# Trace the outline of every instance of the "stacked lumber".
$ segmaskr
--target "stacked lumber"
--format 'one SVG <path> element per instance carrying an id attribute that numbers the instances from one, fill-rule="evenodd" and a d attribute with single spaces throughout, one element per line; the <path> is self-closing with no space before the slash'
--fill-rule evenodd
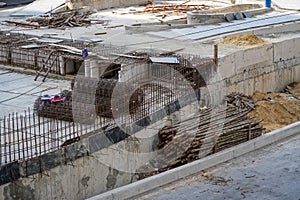
<path id="1" fill-rule="evenodd" d="M 200 110 L 199 113 L 188 119 L 180 122 L 172 126 L 166 126 L 158 132 L 159 141 L 157 146 L 158 150 L 157 156 L 139 169 L 138 171 L 140 179 L 174 168 L 201 158 L 206 156 L 242 143 L 259 136 L 263 133 L 263 128 L 259 126 L 259 120 L 253 120 L 246 115 L 254 108 L 254 102 L 251 97 L 236 93 L 233 93 L 225 98 L 227 105 L 225 109 L 215 112 L 215 108 L 210 107 L 204 110 Z"/>
<path id="2" fill-rule="evenodd" d="M 52 12 L 49 16 L 41 17 L 30 18 L 26 21 L 33 23 L 37 23 L 41 26 L 52 28 L 66 27 L 66 26 L 70 27 L 74 27 L 83 26 L 91 24 L 91 20 L 86 18 L 92 13 L 88 11 L 86 11 L 71 10 L 69 11 L 53 13 Z"/>

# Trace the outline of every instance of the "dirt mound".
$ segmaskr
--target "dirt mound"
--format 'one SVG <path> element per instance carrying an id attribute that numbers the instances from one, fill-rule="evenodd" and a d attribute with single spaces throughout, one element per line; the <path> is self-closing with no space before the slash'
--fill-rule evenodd
<path id="1" fill-rule="evenodd" d="M 259 45 L 266 44 L 267 42 L 258 36 L 257 36 L 253 34 L 243 34 L 245 35 L 228 36 L 224 38 L 225 39 L 219 41 L 218 44 L 233 44 L 239 46 L 246 46 Z"/>
<path id="2" fill-rule="evenodd" d="M 263 120 L 263 121 L 259 124 L 265 128 L 267 132 L 280 128 L 293 123 L 300 120 L 300 101 L 299 96 L 290 92 L 290 94 L 284 93 L 274 93 L 266 94 L 259 92 L 255 92 L 253 96 L 254 100 L 256 101 L 255 108 L 248 116 Z M 290 91 L 296 91 L 300 89 L 300 84 L 295 85 L 295 87 L 292 87 Z M 299 89 L 294 89 L 298 87 Z"/>

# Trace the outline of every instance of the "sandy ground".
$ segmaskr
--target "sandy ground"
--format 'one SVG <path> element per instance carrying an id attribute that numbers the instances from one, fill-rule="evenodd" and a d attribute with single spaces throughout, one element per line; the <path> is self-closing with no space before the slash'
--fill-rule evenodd
<path id="1" fill-rule="evenodd" d="M 274 93 L 266 94 L 258 92 L 255 92 L 253 96 L 256 102 L 256 106 L 253 112 L 251 112 L 248 116 L 263 120 L 260 124 L 265 128 L 267 132 L 280 128 L 300 120 L 300 83 L 293 86 L 288 86 L 288 93 Z"/>

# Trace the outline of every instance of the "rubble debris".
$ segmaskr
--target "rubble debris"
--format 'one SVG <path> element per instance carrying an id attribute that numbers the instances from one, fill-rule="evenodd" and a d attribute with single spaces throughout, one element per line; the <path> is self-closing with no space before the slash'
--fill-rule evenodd
<path id="1" fill-rule="evenodd" d="M 48 16 L 31 18 L 27 19 L 28 22 L 34 23 L 38 23 L 40 26 L 52 28 L 67 27 L 74 27 L 90 25 L 92 20 L 87 18 L 91 13 L 92 12 L 88 11 L 70 10 L 70 11 L 61 12 L 57 13 L 52 13 Z"/>
<path id="2" fill-rule="evenodd" d="M 264 120 L 259 124 L 266 129 L 267 132 L 278 129 L 298 121 L 300 120 L 300 83 L 297 84 L 291 84 L 285 88 L 287 93 L 267 93 L 267 94 L 256 91 L 253 95 L 254 99 L 255 99 L 256 103 L 255 109 L 249 113 L 249 116 L 256 119 L 260 119 Z"/>
<path id="3" fill-rule="evenodd" d="M 113 25 L 109 26 L 105 26 L 104 28 L 114 28 L 123 27 L 125 25 Z"/>
<path id="4" fill-rule="evenodd" d="M 166 51 L 159 54 L 159 56 L 169 56 L 175 54 L 175 53 L 183 50 L 186 48 L 179 48 L 181 49 L 176 49 L 172 51 Z"/>
<path id="5" fill-rule="evenodd" d="M 14 25 L 23 27 L 28 28 L 33 28 L 37 29 L 41 27 L 40 26 L 35 24 L 31 24 L 27 23 L 14 21 L 6 20 L 4 21 L 8 24 L 14 24 Z"/>
<path id="6" fill-rule="evenodd" d="M 108 33 L 106 32 L 96 32 L 98 33 L 94 33 L 94 35 L 104 35 Z"/>
<path id="7" fill-rule="evenodd" d="M 198 114 L 184 121 L 177 123 L 172 126 L 167 126 L 161 129 L 158 133 L 159 142 L 157 146 L 159 150 L 157 156 L 139 169 L 138 171 L 140 179 L 183 165 L 206 156 L 247 141 L 261 135 L 264 130 L 259 124 L 261 120 L 254 120 L 246 115 L 254 108 L 254 100 L 250 97 L 237 93 L 233 93 L 225 98 L 227 105 L 226 109 L 222 111 L 214 113 L 212 107 L 206 109 L 200 110 Z M 223 119 L 220 115 L 225 115 Z"/>
<path id="8" fill-rule="evenodd" d="M 203 4 L 186 4 L 189 3 L 189 0 L 183 3 L 179 4 L 170 3 L 163 5 L 159 5 L 149 4 L 145 7 L 144 12 L 156 13 L 162 11 L 179 11 L 184 12 L 198 10 L 207 10 L 213 6 L 211 6 Z"/>
<path id="9" fill-rule="evenodd" d="M 267 43 L 267 41 L 266 41 L 260 37 L 255 35 L 256 34 L 243 34 L 241 35 L 231 36 L 227 36 L 223 39 L 217 42 L 219 44 L 233 44 L 239 46 L 247 46 L 258 45 L 262 45 Z"/>

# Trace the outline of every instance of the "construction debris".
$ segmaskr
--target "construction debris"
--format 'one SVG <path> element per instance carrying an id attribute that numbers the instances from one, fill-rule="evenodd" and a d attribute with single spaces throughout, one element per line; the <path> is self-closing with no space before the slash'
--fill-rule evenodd
<path id="1" fill-rule="evenodd" d="M 212 107 L 202 110 L 200 110 L 198 114 L 184 121 L 177 123 L 172 126 L 166 126 L 158 132 L 159 141 L 157 146 L 159 150 L 157 156 L 139 169 L 138 171 L 140 179 L 177 167 L 225 149 L 247 141 L 261 135 L 264 129 L 258 125 L 261 120 L 253 120 L 246 115 L 254 108 L 254 101 L 251 97 L 236 93 L 226 96 L 227 106 L 225 110 L 218 112 L 214 112 Z"/>
<path id="2" fill-rule="evenodd" d="M 14 24 L 14 25 L 23 27 L 28 28 L 36 28 L 34 29 L 40 28 L 40 26 L 35 24 L 31 24 L 27 23 L 14 21 L 6 20 L 4 21 L 8 24 Z"/>
<path id="3" fill-rule="evenodd" d="M 49 15 L 50 16 L 30 18 L 26 20 L 32 23 L 37 23 L 41 26 L 52 28 L 66 27 L 66 26 L 70 27 L 74 27 L 90 25 L 91 24 L 91 20 L 86 18 L 92 13 L 89 11 L 85 11 L 72 10 L 63 12 L 56 13 L 52 13 Z"/>
<path id="4" fill-rule="evenodd" d="M 187 4 L 191 1 L 189 0 L 179 4 L 169 3 L 164 5 L 160 5 L 148 4 L 144 10 L 144 12 L 156 13 L 162 11 L 177 11 L 184 12 L 198 10 L 207 10 L 212 7 L 211 6 L 203 4 Z M 162 18 L 164 18 L 163 16 Z"/>
<path id="5" fill-rule="evenodd" d="M 258 45 L 262 45 L 267 43 L 267 41 L 266 41 L 260 37 L 255 35 L 256 34 L 242 34 L 244 35 L 228 36 L 224 38 L 224 39 L 217 42 L 219 44 L 233 44 L 239 46 L 247 46 Z"/>

